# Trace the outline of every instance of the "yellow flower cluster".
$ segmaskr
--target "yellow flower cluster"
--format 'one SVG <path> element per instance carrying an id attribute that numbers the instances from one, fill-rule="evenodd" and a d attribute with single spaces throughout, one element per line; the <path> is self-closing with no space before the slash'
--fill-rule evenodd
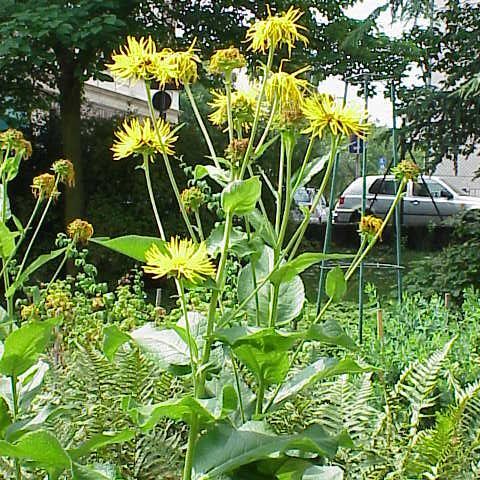
<path id="1" fill-rule="evenodd" d="M 296 23 L 302 15 L 299 9 L 292 8 L 291 6 L 287 12 L 283 12 L 277 16 L 272 15 L 269 7 L 267 5 L 268 11 L 268 19 L 255 22 L 249 29 L 246 35 L 246 40 L 251 43 L 248 48 L 256 52 L 260 52 L 264 53 L 271 49 L 275 49 L 280 46 L 287 45 L 290 54 L 293 47 L 296 41 L 301 41 L 306 45 L 308 40 L 300 31 L 306 28 Z"/>
<path id="2" fill-rule="evenodd" d="M 211 73 L 218 74 L 227 74 L 236 69 L 246 66 L 246 59 L 240 52 L 236 47 L 230 47 L 226 49 L 217 50 L 212 56 L 210 60 L 209 69 Z"/>
<path id="3" fill-rule="evenodd" d="M 55 176 L 48 173 L 44 173 L 33 178 L 31 187 L 32 191 L 33 197 L 42 199 L 51 197 L 55 200 L 61 193 L 57 190 Z"/>
<path id="4" fill-rule="evenodd" d="M 173 146 L 178 137 L 174 135 L 169 124 L 162 119 L 157 120 L 156 129 L 148 117 L 141 122 L 135 118 L 133 119 L 124 121 L 122 128 L 115 133 L 116 139 L 111 149 L 114 153 L 113 158 L 117 160 L 131 156 L 140 154 L 150 156 L 157 154 L 173 155 L 174 151 Z"/>
<path id="5" fill-rule="evenodd" d="M 396 167 L 392 168 L 392 172 L 398 180 L 406 179 L 407 180 L 416 180 L 421 173 L 421 169 L 417 164 L 412 161 L 406 160 L 402 160 Z"/>
<path id="6" fill-rule="evenodd" d="M 45 298 L 44 306 L 46 311 L 49 316 L 57 317 L 63 315 L 68 315 L 72 313 L 73 307 L 72 295 L 70 291 L 64 288 L 60 282 L 57 284 L 53 284 Z"/>
<path id="7" fill-rule="evenodd" d="M 315 94 L 305 99 L 302 110 L 309 124 L 304 133 L 310 133 L 314 136 L 322 137 L 326 131 L 334 136 L 341 135 L 345 136 L 356 135 L 363 138 L 368 132 L 371 126 L 367 120 L 368 113 L 365 109 L 355 105 L 343 104 L 343 101 L 335 100 L 332 96 L 325 94 Z"/>
<path id="8" fill-rule="evenodd" d="M 232 92 L 231 101 L 232 116 L 235 124 L 242 126 L 242 128 L 249 129 L 254 118 L 257 102 L 257 90 L 253 87 L 244 91 L 239 90 Z M 222 92 L 212 91 L 213 99 L 209 104 L 214 110 L 209 116 L 210 121 L 215 125 L 220 127 L 228 123 L 227 104 L 227 96 Z"/>
<path id="9" fill-rule="evenodd" d="M 138 39 L 128 36 L 126 45 L 120 48 L 120 52 L 114 52 L 112 56 L 112 63 L 107 66 L 115 77 L 122 78 L 128 80 L 146 80 L 144 81 L 156 80 L 163 88 L 167 83 L 184 84 L 189 84 L 194 82 L 198 79 L 197 65 L 200 61 L 199 57 L 194 53 L 194 43 L 185 51 L 174 51 L 170 49 L 163 49 L 158 51 L 154 41 L 151 37 Z"/>
<path id="10" fill-rule="evenodd" d="M 75 242 L 82 244 L 86 244 L 91 237 L 92 237 L 94 232 L 93 227 L 90 223 L 84 220 L 76 219 L 67 226 L 67 233 L 70 238 Z"/>
<path id="11" fill-rule="evenodd" d="M 32 148 L 31 143 L 24 138 L 23 133 L 17 130 L 10 128 L 3 132 L 0 132 L 0 150 L 9 151 L 9 155 L 21 155 L 22 158 L 26 160 L 32 155 Z"/>
<path id="12" fill-rule="evenodd" d="M 190 240 L 173 238 L 166 244 L 164 253 L 159 249 L 157 245 L 152 244 L 145 254 L 146 261 L 147 265 L 143 267 L 145 272 L 154 276 L 153 278 L 160 278 L 165 276 L 177 278 L 179 280 L 186 280 L 194 284 L 201 284 L 206 278 L 215 276 L 215 266 L 208 256 L 205 242 L 195 244 Z"/>
<path id="13" fill-rule="evenodd" d="M 379 218 L 372 215 L 362 216 L 362 217 L 359 223 L 359 232 L 361 235 L 365 235 L 370 238 L 374 237 L 381 229 L 383 224 L 383 220 Z"/>
<path id="14" fill-rule="evenodd" d="M 74 167 L 71 161 L 64 159 L 59 159 L 53 163 L 51 170 L 58 176 L 60 181 L 71 187 L 75 186 L 75 172 Z"/>

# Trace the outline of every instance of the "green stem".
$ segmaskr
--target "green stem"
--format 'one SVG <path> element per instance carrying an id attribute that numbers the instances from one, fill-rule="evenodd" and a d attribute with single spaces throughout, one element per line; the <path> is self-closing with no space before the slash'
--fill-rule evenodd
<path id="1" fill-rule="evenodd" d="M 199 422 L 198 415 L 193 414 L 189 432 L 187 447 L 186 455 L 183 473 L 182 480 L 191 480 L 192 476 L 193 460 L 195 452 L 195 449 L 199 432 Z"/>
<path id="2" fill-rule="evenodd" d="M 230 356 L 234 372 L 235 380 L 237 389 L 237 393 L 239 401 L 240 413 L 241 413 L 242 423 L 245 423 L 246 419 L 244 409 L 242 393 L 241 389 L 240 380 L 238 369 L 236 363 L 236 361 L 234 357 L 233 352 L 230 352 Z"/>
<path id="3" fill-rule="evenodd" d="M 152 186 L 149 168 L 149 158 L 147 154 L 144 154 L 143 159 L 143 163 L 142 168 L 144 172 L 150 201 L 154 214 L 158 229 L 162 240 L 166 240 L 164 229 L 158 212 Z"/>
<path id="4" fill-rule="evenodd" d="M 299 187 L 299 185 L 303 178 L 304 172 L 310 158 L 311 154 L 313 150 L 314 140 L 314 136 L 310 137 L 310 138 L 303 162 L 296 180 L 294 185 L 292 189 L 294 194 Z"/>
<path id="5" fill-rule="evenodd" d="M 259 327 L 260 325 L 260 309 L 258 293 L 257 291 L 255 294 L 256 320 L 256 326 Z M 252 274 L 252 278 L 254 289 L 256 288 L 257 284 L 256 272 L 256 268 L 252 258 L 251 256 L 250 261 L 251 268 Z M 245 219 L 248 242 L 249 241 L 251 240 L 251 233 L 250 224 L 247 218 Z"/>
<path id="6" fill-rule="evenodd" d="M 14 375 L 10 377 L 11 385 L 12 398 L 13 408 L 13 422 L 14 424 L 18 416 L 19 410 L 18 400 L 17 383 L 17 377 Z M 15 468 L 16 480 L 22 480 L 22 475 L 20 463 L 18 459 L 15 459 L 14 462 Z"/>
<path id="7" fill-rule="evenodd" d="M 245 173 L 246 168 L 248 164 L 249 158 L 253 150 L 253 146 L 257 130 L 261 112 L 261 108 L 263 99 L 265 92 L 266 83 L 268 76 L 270 70 L 273 62 L 274 52 L 274 48 L 270 47 L 268 55 L 267 64 L 265 68 L 264 77 L 263 77 L 259 96 L 257 102 L 256 110 L 253 123 L 249 141 L 244 157 L 242 165 L 240 172 L 240 179 L 242 179 Z"/>
<path id="8" fill-rule="evenodd" d="M 228 130 L 229 136 L 229 143 L 231 144 L 234 138 L 234 130 L 231 99 L 232 93 L 231 72 L 227 72 L 225 75 L 225 86 L 227 105 Z"/>
<path id="9" fill-rule="evenodd" d="M 265 129 L 262 136 L 257 145 L 254 152 L 254 156 L 258 155 L 259 152 L 269 133 L 275 116 L 277 103 L 277 98 L 275 98 L 272 105 L 272 109 Z"/>
<path id="10" fill-rule="evenodd" d="M 21 264 L 15 279 L 16 282 L 18 280 L 24 268 L 31 249 L 42 226 L 47 213 L 52 202 L 54 198 L 54 194 L 57 190 L 59 179 L 58 175 L 56 177 L 54 187 L 52 191 L 52 195 L 50 195 L 47 202 L 44 210 L 41 216 L 27 248 L 25 253 Z"/>
<path id="11" fill-rule="evenodd" d="M 202 118 L 197 106 L 189 85 L 185 83 L 185 91 L 189 100 L 193 110 L 196 118 L 201 130 L 208 147 L 211 157 L 216 167 L 220 169 L 220 165 L 218 162 L 214 147 L 205 125 Z"/>
<path id="12" fill-rule="evenodd" d="M 68 258 L 69 253 L 69 249 L 67 249 L 64 254 L 63 258 L 55 272 L 50 281 L 47 287 L 46 291 L 47 293 L 49 289 L 60 273 L 66 262 Z"/>
<path id="13" fill-rule="evenodd" d="M 280 146 L 280 157 L 279 164 L 278 181 L 276 201 L 275 231 L 278 236 L 280 229 L 281 216 L 283 199 L 283 177 L 284 171 L 285 149 L 285 144 L 282 137 L 282 140 Z"/>
<path id="14" fill-rule="evenodd" d="M 260 381 L 259 384 L 257 393 L 256 404 L 256 410 L 255 408 L 256 415 L 259 415 L 263 413 L 263 405 L 265 393 L 265 388 L 264 381 Z"/>
<path id="15" fill-rule="evenodd" d="M 202 241 L 206 240 L 205 239 L 203 231 L 201 219 L 198 211 L 199 210 L 195 210 L 194 213 L 198 230 L 201 242 Z"/>

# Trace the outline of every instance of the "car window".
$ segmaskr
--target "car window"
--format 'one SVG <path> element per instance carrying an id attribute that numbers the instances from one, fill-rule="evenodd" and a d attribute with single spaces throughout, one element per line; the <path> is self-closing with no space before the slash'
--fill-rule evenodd
<path id="1" fill-rule="evenodd" d="M 441 198 L 441 191 L 446 189 L 441 185 L 435 181 L 427 180 L 423 181 L 425 182 L 415 182 L 413 185 L 413 195 L 421 197 L 430 197 L 430 194 L 434 198 Z"/>
<path id="2" fill-rule="evenodd" d="M 310 203 L 310 196 L 308 191 L 304 188 L 299 188 L 295 193 L 294 195 L 294 199 L 296 203 Z"/>
<path id="3" fill-rule="evenodd" d="M 395 186 L 395 181 L 387 179 L 380 178 L 380 179 L 375 180 L 368 192 L 372 194 L 395 195 Z"/>

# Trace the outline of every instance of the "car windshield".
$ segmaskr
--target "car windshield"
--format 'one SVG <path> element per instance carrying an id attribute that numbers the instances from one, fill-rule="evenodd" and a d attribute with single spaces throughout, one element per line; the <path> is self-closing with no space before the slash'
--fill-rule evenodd
<path id="1" fill-rule="evenodd" d="M 294 199 L 296 203 L 310 203 L 310 196 L 308 190 L 305 188 L 299 188 L 295 194 Z"/>

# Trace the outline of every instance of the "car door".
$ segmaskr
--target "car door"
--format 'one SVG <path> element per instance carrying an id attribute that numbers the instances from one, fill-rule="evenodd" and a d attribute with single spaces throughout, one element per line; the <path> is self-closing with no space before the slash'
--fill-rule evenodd
<path id="1" fill-rule="evenodd" d="M 391 205 L 392 205 L 396 190 L 395 182 L 393 179 L 379 178 L 372 183 L 367 196 L 366 207 L 367 212 L 374 214 L 376 216 L 383 218 L 387 213 Z"/>
<path id="2" fill-rule="evenodd" d="M 454 197 L 445 186 L 434 179 L 425 179 L 410 183 L 407 195 L 404 199 L 404 217 L 406 225 L 417 226 L 425 226 L 431 224 L 437 224 L 456 212 L 456 208 L 450 197 Z"/>

